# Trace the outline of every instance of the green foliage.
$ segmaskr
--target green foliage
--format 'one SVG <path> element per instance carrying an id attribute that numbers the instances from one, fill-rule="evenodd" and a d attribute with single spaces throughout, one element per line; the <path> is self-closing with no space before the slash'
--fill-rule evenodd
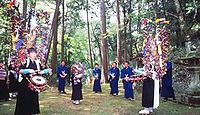
<path id="1" fill-rule="evenodd" d="M 69 0 L 71 1 L 67 1 L 66 6 L 66 12 L 67 10 L 65 17 L 65 26 L 66 24 L 65 28 L 67 33 L 70 37 L 73 37 L 74 34 L 77 28 L 78 29 L 84 27 L 86 23 L 85 23 L 81 17 L 80 11 L 81 12 L 84 8 L 85 10 L 85 1 L 79 0 Z"/>
<path id="2" fill-rule="evenodd" d="M 83 28 L 78 30 L 77 31 L 74 35 L 73 37 L 69 37 L 69 42 L 68 40 L 69 44 L 68 51 L 70 51 L 72 54 L 70 58 L 70 61 L 74 62 L 75 61 L 81 62 L 81 63 L 85 65 L 89 65 L 89 59 L 88 46 L 87 37 L 85 36 L 86 34 L 85 30 Z"/>
<path id="3" fill-rule="evenodd" d="M 9 52 L 11 47 L 11 40 L 10 33 L 8 31 L 9 26 L 8 19 L 6 12 L 6 8 L 4 7 L 0 7 L 0 23 L 1 21 L 0 26 L 0 54 L 1 58 L 0 60 L 2 60 L 6 62 L 7 62 L 8 56 L 9 56 Z"/>

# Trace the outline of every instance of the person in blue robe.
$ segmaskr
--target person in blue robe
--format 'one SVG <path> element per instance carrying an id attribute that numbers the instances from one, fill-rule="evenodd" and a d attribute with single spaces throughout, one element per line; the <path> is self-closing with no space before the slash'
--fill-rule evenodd
<path id="1" fill-rule="evenodd" d="M 113 61 L 112 66 L 109 71 L 109 80 L 111 89 L 110 94 L 115 96 L 118 95 L 118 84 L 120 72 L 119 71 L 119 67 L 118 69 L 117 64 L 118 63 L 114 62 Z"/>
<path id="2" fill-rule="evenodd" d="M 58 89 L 59 93 L 63 93 L 66 94 L 65 89 L 66 80 L 68 72 L 69 72 L 69 68 L 67 68 L 66 64 L 65 66 L 65 62 L 66 61 L 62 60 L 60 66 L 57 67 L 57 71 L 58 83 Z"/>
<path id="3" fill-rule="evenodd" d="M 133 84 L 130 79 L 132 77 L 133 73 L 133 69 L 129 66 L 129 62 L 127 61 L 125 62 L 124 63 L 124 67 L 121 71 L 121 78 L 123 83 L 124 91 L 124 98 L 134 100 L 134 97 Z"/>
<path id="4" fill-rule="evenodd" d="M 163 76 L 162 81 L 161 96 L 162 97 L 164 97 L 164 101 L 167 101 L 169 97 L 170 98 L 173 98 L 175 101 L 174 89 L 173 91 L 172 82 L 172 62 L 168 61 L 167 62 L 167 71 L 165 75 Z"/>
<path id="5" fill-rule="evenodd" d="M 93 70 L 93 75 L 95 79 L 94 81 L 93 90 L 95 93 L 102 92 L 101 87 L 101 69 L 99 67 L 99 63 L 98 65 L 96 62 L 95 67 Z"/>

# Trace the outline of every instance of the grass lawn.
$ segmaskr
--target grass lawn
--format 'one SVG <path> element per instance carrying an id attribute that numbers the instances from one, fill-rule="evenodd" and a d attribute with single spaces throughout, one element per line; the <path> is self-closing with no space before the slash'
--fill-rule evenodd
<path id="1" fill-rule="evenodd" d="M 109 91 L 110 89 L 108 84 L 102 85 L 102 87 L 103 92 L 100 94 L 96 94 L 92 92 L 92 86 L 90 85 L 84 86 L 83 91 L 84 100 L 82 101 L 80 105 L 76 105 L 72 104 L 71 100 L 71 88 L 67 87 L 66 91 L 67 93 L 66 95 L 62 94 L 62 95 L 58 94 L 57 89 L 58 88 L 55 88 L 51 91 L 47 88 L 46 92 L 40 93 L 40 108 L 41 114 L 39 115 L 138 115 L 138 111 L 142 109 L 141 102 L 141 93 L 139 93 L 135 92 L 136 98 L 136 100 L 134 101 L 127 100 L 123 98 L 123 94 L 122 85 L 119 86 L 120 92 L 119 96 L 114 97 L 114 96 L 109 95 Z M 160 104 L 159 108 L 152 114 L 155 115 L 200 115 L 200 107 L 191 107 L 178 104 L 170 101 L 166 102 L 161 101 Z M 11 100 L 13 101 L 4 102 L 0 102 L 0 115 L 13 115 L 15 107 L 16 100 Z"/>

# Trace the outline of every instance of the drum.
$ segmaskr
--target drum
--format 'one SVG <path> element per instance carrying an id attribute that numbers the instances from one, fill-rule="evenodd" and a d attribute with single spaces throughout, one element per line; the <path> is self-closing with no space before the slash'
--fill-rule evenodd
<path id="1" fill-rule="evenodd" d="M 44 77 L 40 76 L 33 76 L 30 78 L 29 87 L 30 89 L 37 92 L 41 92 L 44 91 L 47 84 L 47 81 Z"/>

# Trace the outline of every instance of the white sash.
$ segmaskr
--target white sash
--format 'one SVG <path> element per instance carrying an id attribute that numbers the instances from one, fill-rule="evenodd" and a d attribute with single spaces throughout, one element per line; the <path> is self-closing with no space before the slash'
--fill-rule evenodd
<path id="1" fill-rule="evenodd" d="M 159 105 L 159 79 L 156 78 L 156 74 L 157 76 L 156 72 L 153 72 L 153 76 L 152 77 L 154 81 L 154 99 L 153 108 L 156 109 Z"/>

